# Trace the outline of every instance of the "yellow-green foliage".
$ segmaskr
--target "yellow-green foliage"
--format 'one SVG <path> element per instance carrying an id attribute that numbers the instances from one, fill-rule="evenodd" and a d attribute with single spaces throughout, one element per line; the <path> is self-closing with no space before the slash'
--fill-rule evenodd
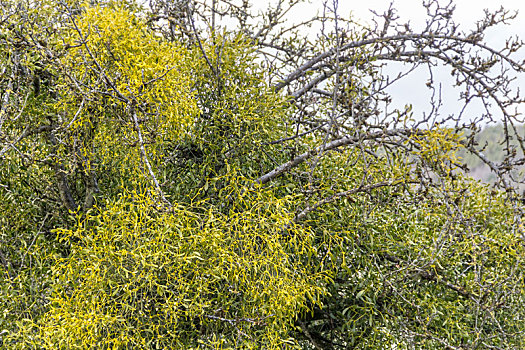
<path id="1" fill-rule="evenodd" d="M 195 83 L 199 92 L 198 99 L 206 120 L 204 125 L 199 125 L 207 135 L 200 135 L 210 143 L 209 137 L 229 136 L 237 142 L 259 142 L 277 132 L 276 128 L 282 127 L 279 119 L 283 114 L 283 110 L 286 105 L 282 95 L 274 93 L 265 78 L 263 71 L 260 67 L 254 49 L 249 40 L 242 36 L 230 38 L 225 35 L 216 37 L 216 42 L 205 45 L 206 54 L 212 65 L 216 66 L 213 73 L 203 58 L 194 67 Z"/>
<path id="2" fill-rule="evenodd" d="M 525 248 L 521 239 L 514 231 L 519 222 L 510 209 L 503 193 L 494 192 L 486 186 L 468 180 L 462 181 L 456 180 L 443 183 L 451 197 L 439 199 L 441 195 L 437 190 L 433 199 L 422 197 L 417 190 L 402 198 L 393 198 L 391 189 L 373 190 L 374 196 L 353 196 L 350 203 L 340 202 L 334 208 L 311 215 L 312 225 L 325 236 L 327 256 L 318 262 L 330 267 L 335 283 L 328 286 L 332 306 L 338 309 L 336 318 L 346 320 L 341 329 L 342 335 L 355 341 L 354 345 L 372 349 L 390 347 L 405 349 L 412 342 L 423 348 L 440 349 L 443 345 L 424 335 L 418 340 L 406 340 L 403 336 L 411 326 L 420 334 L 437 334 L 449 342 L 473 343 L 472 333 L 477 329 L 476 314 L 480 312 L 480 299 L 485 307 L 492 307 L 491 318 L 485 321 L 487 325 L 476 337 L 488 337 L 501 319 L 505 319 L 505 327 L 516 335 L 515 339 L 497 342 L 504 348 L 522 348 L 518 344 L 523 344 L 523 337 L 518 334 L 523 322 L 514 312 L 522 307 L 525 287 L 522 281 L 525 268 Z M 413 326 L 399 321 L 403 317 L 418 321 Z M 519 281 L 509 290 L 509 276 Z M 509 308 L 499 308 L 504 302 Z M 371 254 L 377 258 L 370 262 Z"/>
<path id="3" fill-rule="evenodd" d="M 268 168 L 285 157 L 279 145 L 273 146 L 263 145 L 269 140 L 277 140 L 285 136 L 283 120 L 290 111 L 290 106 L 285 97 L 275 92 L 265 79 L 264 73 L 257 61 L 257 56 L 252 44 L 243 36 L 216 35 L 215 41 L 203 42 L 203 48 L 214 69 L 209 67 L 198 47 L 191 53 L 195 58 L 191 73 L 195 86 L 195 99 L 200 110 L 193 127 L 182 143 L 177 144 L 171 157 L 177 161 L 174 166 L 165 167 L 166 171 L 161 174 L 167 192 L 195 197 L 199 191 L 202 196 L 197 198 L 216 197 L 216 188 L 220 188 L 221 177 L 229 172 L 229 166 L 233 166 L 242 175 L 249 178 L 260 176 L 262 169 Z"/>
<path id="4" fill-rule="evenodd" d="M 282 95 L 274 93 L 265 78 L 264 74 L 257 61 L 255 51 L 249 40 L 242 36 L 230 38 L 226 35 L 216 37 L 215 42 L 205 44 L 206 54 L 212 65 L 216 67 L 213 73 L 203 57 L 195 64 L 193 73 L 196 87 L 199 92 L 197 96 L 199 106 L 202 110 L 200 124 L 196 126 L 196 135 L 200 142 L 205 142 L 214 146 L 218 152 L 226 152 L 236 147 L 237 152 L 244 153 L 247 148 L 253 148 L 254 144 L 265 141 L 272 137 L 276 137 L 282 127 L 280 118 L 286 113 L 284 109 L 288 106 L 285 99 Z"/>
<path id="5" fill-rule="evenodd" d="M 125 9 L 118 7 L 87 7 L 80 17 L 73 19 L 65 40 L 65 55 L 62 60 L 63 80 L 59 85 L 69 92 L 57 104 L 58 111 L 66 116 L 64 123 L 70 132 L 70 144 L 77 138 L 85 142 L 80 149 L 80 156 L 87 160 L 87 171 L 95 161 L 108 170 L 119 169 L 117 175 L 129 179 L 142 164 L 137 130 L 134 118 L 136 116 L 151 162 L 162 156 L 161 148 L 188 133 L 193 124 L 197 108 L 191 89 L 191 79 L 188 73 L 192 64 L 189 52 L 178 44 L 164 41 L 150 32 L 142 21 Z M 92 91 L 86 95 L 86 86 Z"/>
<path id="6" fill-rule="evenodd" d="M 60 237 L 71 244 L 71 254 L 57 262 L 55 273 L 60 282 L 51 299 L 50 310 L 39 322 L 39 333 L 34 346 L 57 349 L 146 348 L 181 349 L 196 348 L 200 346 L 253 347 L 279 348 L 298 312 L 304 309 L 307 299 L 315 300 L 321 291 L 317 275 L 311 273 L 307 258 L 313 253 L 309 231 L 291 223 L 292 216 L 286 211 L 287 199 L 276 199 L 269 191 L 241 189 L 238 182 L 228 190 L 236 203 L 227 216 L 210 208 L 198 214 L 179 206 L 168 213 L 156 211 L 153 199 L 140 193 L 126 193 L 105 208 L 98 208 L 86 217 L 79 217 L 77 227 L 57 230 Z"/>
<path id="7" fill-rule="evenodd" d="M 154 33 L 126 1 L 109 1 L 96 5 L 44 0 L 26 12 L 49 32 L 45 49 L 35 45 L 25 51 L 13 41 L 1 41 L 0 62 L 7 67 L 0 79 L 0 88 L 6 88 L 17 65 L 9 61 L 18 49 L 21 65 L 32 73 L 20 79 L 16 98 L 3 109 L 7 117 L 2 130 L 2 145 L 8 145 L 0 165 L 0 251 L 0 343 L 3 347 L 26 349 L 267 349 L 329 347 L 372 349 L 443 348 L 443 340 L 456 347 L 469 346 L 481 338 L 497 348 L 523 348 L 524 246 L 516 228 L 520 223 L 506 195 L 464 179 L 454 172 L 462 138 L 455 130 L 439 127 L 376 139 L 366 132 L 358 144 L 317 152 L 313 150 L 332 141 L 308 110 L 299 111 L 269 85 L 251 40 L 214 32 L 190 49 Z M 376 78 L 373 71 L 354 72 L 354 66 L 364 64 L 369 55 L 364 50 L 341 67 L 352 73 L 339 107 L 351 109 L 367 97 L 366 77 Z M 256 178 L 310 150 L 310 158 L 261 187 Z M 301 137 L 297 136 L 311 127 L 287 129 L 298 116 L 315 129 Z M 320 116 L 333 114 L 333 102 L 315 104 Z M 38 74 L 49 83 L 37 93 L 33 80 Z M 24 32 L 24 17 L 13 14 L 14 28 Z M 165 205 L 156 197 L 159 187 L 173 206 Z M 364 124 L 344 131 L 357 136 Z M 337 37 L 319 43 L 329 49 Z M 49 18 L 61 15 L 56 25 Z"/>
<path id="8" fill-rule="evenodd" d="M 416 145 L 417 149 L 414 153 L 418 155 L 423 159 L 431 164 L 434 164 L 449 171 L 454 167 L 450 165 L 458 162 L 457 152 L 463 148 L 461 142 L 464 138 L 462 134 L 458 134 L 454 129 L 441 127 L 439 125 L 422 133 L 424 135 L 418 135 L 416 134 L 411 137 L 411 141 Z"/>

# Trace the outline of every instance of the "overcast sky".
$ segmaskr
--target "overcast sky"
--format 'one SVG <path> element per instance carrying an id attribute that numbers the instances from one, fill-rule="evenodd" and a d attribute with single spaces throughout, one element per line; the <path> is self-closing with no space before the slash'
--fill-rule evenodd
<path id="1" fill-rule="evenodd" d="M 486 42 L 497 48 L 505 44 L 505 39 L 518 35 L 525 40 L 525 0 L 454 0 L 456 8 L 453 18 L 456 23 L 460 24 L 459 30 L 468 31 L 475 26 L 476 22 L 484 17 L 484 8 L 493 11 L 502 6 L 506 9 L 518 11 L 518 16 L 508 25 L 500 26 L 487 32 Z M 426 11 L 422 4 L 422 0 L 339 0 L 339 14 L 345 18 L 351 13 L 356 21 L 365 24 L 370 24 L 373 17 L 370 8 L 381 14 L 387 9 L 392 1 L 397 11 L 401 22 L 410 21 L 412 27 L 416 30 L 424 25 L 426 17 Z M 427 108 L 430 97 L 430 91 L 424 85 L 427 80 L 427 74 L 422 70 L 391 89 L 396 107 L 401 107 L 408 103 L 413 104 L 415 113 L 420 114 Z M 437 72 L 438 76 L 436 80 L 441 81 L 443 85 L 443 100 L 442 117 L 458 110 L 460 106 L 457 101 L 459 90 L 455 91 L 449 87 L 453 83 L 448 70 L 441 69 Z M 295 19 L 302 20 L 312 16 L 318 11 L 321 13 L 325 0 L 310 0 L 310 4 L 300 8 L 293 15 Z M 483 112 L 482 106 L 472 106 L 468 111 L 467 121 Z M 525 50 L 522 50 L 517 58 L 525 59 Z M 398 71 L 403 67 L 391 66 L 389 70 Z M 516 85 L 521 85 L 525 87 L 525 79 L 521 79 Z M 446 4 L 449 0 L 442 0 L 441 3 Z M 330 5 L 334 0 L 327 0 Z"/>
<path id="2" fill-rule="evenodd" d="M 369 0 L 365 1 L 339 0 L 339 7 L 343 14 L 353 12 L 354 16 L 363 20 L 369 20 L 371 17 L 370 8 L 378 12 L 382 12 L 386 9 L 392 1 L 395 8 L 399 10 L 398 14 L 400 15 L 401 19 L 409 20 L 415 23 L 424 23 L 425 11 L 420 0 Z M 523 21 L 525 10 L 525 1 L 521 0 L 458 0 L 453 2 L 456 6 L 455 17 L 458 23 L 467 26 L 472 25 L 475 21 L 483 16 L 483 9 L 495 10 L 502 6 L 510 10 L 518 10 L 520 13 L 519 18 Z M 322 7 L 323 1 L 319 0 L 311 1 L 313 6 Z M 514 22 L 514 27 L 523 32 L 524 26 Z M 440 1 L 444 4 L 449 1 Z"/>
<path id="3" fill-rule="evenodd" d="M 518 15 L 516 19 L 512 21 L 510 25 L 504 26 L 495 31 L 491 31 L 488 40 L 496 42 L 506 37 L 518 34 L 525 38 L 525 0 L 455 0 L 454 3 L 456 7 L 454 15 L 455 22 L 460 24 L 460 29 L 468 30 L 474 26 L 475 22 L 483 17 L 485 8 L 491 11 L 498 9 L 502 6 L 506 9 L 518 11 Z M 424 25 L 426 17 L 426 13 L 421 0 L 363 0 L 359 1 L 351 0 L 338 0 L 340 16 L 346 17 L 351 13 L 358 22 L 371 24 L 371 20 L 373 16 L 371 9 L 379 13 L 382 13 L 387 10 L 391 2 L 398 11 L 398 15 L 403 22 L 410 21 L 416 29 Z M 324 4 L 325 0 L 309 0 L 310 4 L 299 8 L 301 13 L 294 12 L 294 17 L 303 19 L 313 15 L 317 11 L 321 12 Z M 330 6 L 334 0 L 327 0 Z M 442 0 L 441 3 L 448 3 L 448 0 Z"/>

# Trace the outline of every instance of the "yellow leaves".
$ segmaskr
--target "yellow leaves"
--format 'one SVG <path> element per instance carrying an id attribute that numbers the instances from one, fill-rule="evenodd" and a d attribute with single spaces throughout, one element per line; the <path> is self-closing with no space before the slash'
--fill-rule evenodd
<path id="1" fill-rule="evenodd" d="M 58 346 L 83 348 L 96 344 L 103 346 L 118 344 L 140 348 L 146 332 L 159 341 L 162 348 L 176 348 L 176 344 L 193 344 L 206 335 L 195 331 L 197 319 L 207 325 L 199 331 L 212 333 L 219 328 L 224 335 L 239 328 L 256 344 L 266 344 L 267 348 L 277 348 L 298 311 L 304 309 L 306 300 L 318 300 L 317 295 L 322 292 L 316 285 L 318 276 L 310 269 L 303 244 L 311 238 L 308 231 L 291 223 L 292 215 L 286 212 L 286 205 L 267 191 L 254 190 L 236 194 L 243 197 L 244 202 L 227 215 L 210 208 L 198 215 L 187 209 L 176 207 L 169 212 L 157 212 L 154 208 L 154 199 L 142 192 L 128 192 L 102 209 L 98 208 L 84 220 L 79 220 L 77 228 L 59 230 L 64 237 L 72 237 L 70 258 L 57 262 L 57 277 L 61 279 L 62 289 L 58 289 L 40 327 L 42 341 L 52 348 Z M 159 325 L 171 330 L 169 336 L 163 332 Z M 285 232 L 282 224 L 286 222 L 290 223 Z M 237 319 L 254 320 L 249 322 Z"/>
<path id="2" fill-rule="evenodd" d="M 458 133 L 453 129 L 436 126 L 435 128 L 424 131 L 423 134 L 414 134 L 409 140 L 418 148 L 413 152 L 432 164 L 438 165 L 443 169 L 450 171 L 457 165 L 459 159 L 458 158 L 457 153 L 462 147 L 461 140 L 463 139 L 463 135 Z"/>
<path id="3" fill-rule="evenodd" d="M 193 84 L 191 74 L 192 60 L 191 53 L 176 43 L 164 41 L 148 30 L 144 22 L 122 7 L 113 4 L 106 7 L 85 7 L 80 15 L 70 19 L 70 27 L 64 34 L 64 45 L 58 84 L 62 95 L 54 108 L 63 118 L 64 130 L 68 135 L 68 143 L 59 151 L 66 152 L 73 147 L 79 150 L 77 155 L 83 160 L 85 171 L 117 171 L 119 176 L 136 182 L 143 178 L 143 161 L 139 147 L 144 146 L 148 157 L 153 164 L 162 160 L 166 145 L 178 140 L 190 131 L 198 110 L 191 88 Z M 139 142 L 138 131 L 142 134 L 143 142 Z M 135 113 L 139 125 L 133 121 Z"/>
<path id="4" fill-rule="evenodd" d="M 93 79 L 110 80 L 111 93 L 117 98 L 119 94 L 128 98 L 140 98 L 149 103 L 161 102 L 175 106 L 182 104 L 181 97 L 189 97 L 188 88 L 191 78 L 183 73 L 187 71 L 190 61 L 187 52 L 181 47 L 175 44 L 164 42 L 148 31 L 145 25 L 126 10 L 119 8 L 90 7 L 86 9 L 85 13 L 76 21 L 77 29 L 72 35 L 71 44 L 74 48 L 70 49 L 65 59 L 69 66 L 81 60 L 90 63 L 81 69 L 87 69 L 86 74 L 92 75 Z M 186 106 L 191 108 L 191 103 Z"/>

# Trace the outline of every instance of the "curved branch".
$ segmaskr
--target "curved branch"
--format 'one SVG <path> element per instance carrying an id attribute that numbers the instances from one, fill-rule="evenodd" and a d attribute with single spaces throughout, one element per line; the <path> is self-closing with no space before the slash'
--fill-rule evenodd
<path id="1" fill-rule="evenodd" d="M 363 192 L 368 192 L 374 189 L 384 187 L 391 186 L 395 186 L 409 182 L 403 179 L 399 179 L 397 180 L 393 180 L 381 182 L 366 186 L 360 186 L 356 188 L 342 192 L 337 193 L 326 198 L 318 202 L 311 206 L 309 206 L 304 209 L 298 214 L 296 216 L 294 220 L 296 222 L 303 220 L 308 214 L 314 211 L 320 207 L 324 205 L 332 202 L 340 198 L 344 198 L 356 193 Z M 349 200 L 353 202 L 353 198 Z"/>
<path id="2" fill-rule="evenodd" d="M 262 176 L 257 179 L 255 183 L 264 184 L 274 179 L 279 177 L 293 168 L 301 164 L 305 161 L 318 154 L 342 147 L 359 143 L 364 141 L 403 135 L 404 136 L 408 136 L 420 133 L 420 130 L 404 128 L 402 129 L 384 130 L 371 133 L 368 133 L 357 136 L 348 136 L 338 139 L 332 141 L 301 154 L 290 161 L 283 164 Z"/>
<path id="3" fill-rule="evenodd" d="M 521 64 L 511 59 L 508 55 L 504 55 L 500 52 L 489 47 L 481 43 L 474 37 L 468 37 L 464 38 L 456 36 L 446 35 L 441 35 L 430 33 L 426 34 L 422 33 L 420 34 L 401 34 L 385 37 L 381 37 L 355 41 L 351 42 L 340 47 L 335 47 L 316 56 L 305 63 L 293 72 L 289 74 L 286 78 L 275 85 L 274 88 L 278 91 L 287 86 L 297 79 L 301 77 L 315 65 L 321 61 L 334 55 L 338 52 L 345 51 L 351 49 L 378 43 L 383 43 L 395 41 L 412 41 L 421 39 L 430 40 L 441 39 L 464 43 L 476 46 L 493 54 L 499 57 L 510 64 L 516 71 L 525 71 L 525 67 Z"/>

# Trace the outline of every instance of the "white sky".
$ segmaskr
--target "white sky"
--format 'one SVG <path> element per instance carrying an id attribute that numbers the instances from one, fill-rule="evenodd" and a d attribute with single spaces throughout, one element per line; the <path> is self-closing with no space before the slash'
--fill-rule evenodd
<path id="1" fill-rule="evenodd" d="M 425 11 L 420 0 L 369 0 L 365 1 L 339 0 L 339 7 L 343 14 L 352 11 L 356 17 L 366 20 L 372 17 L 368 9 L 372 9 L 380 13 L 387 9 L 390 3 L 393 2 L 395 8 L 399 10 L 399 14 L 402 20 L 409 20 L 415 23 L 421 23 L 425 15 Z M 467 26 L 473 24 L 475 20 L 482 17 L 484 9 L 494 10 L 502 6 L 510 10 L 517 10 L 522 13 L 518 16 L 523 20 L 525 12 L 525 2 L 522 0 L 455 0 L 456 11 L 454 15 L 458 22 Z M 324 2 L 320 0 L 313 0 L 311 5 L 321 7 Z M 441 1 L 443 5 L 449 1 Z M 516 22 L 515 27 L 520 27 Z"/>
<path id="2" fill-rule="evenodd" d="M 503 46 L 507 38 L 517 35 L 525 40 L 525 0 L 455 0 L 456 9 L 453 18 L 455 23 L 460 24 L 459 29 L 467 32 L 474 28 L 476 22 L 484 17 L 484 8 L 493 11 L 502 6 L 506 9 L 519 11 L 516 19 L 512 20 L 510 25 L 501 25 L 494 29 L 487 30 L 486 42 L 496 48 Z M 416 30 L 424 25 L 426 18 L 426 11 L 422 4 L 422 0 L 339 0 L 339 14 L 344 17 L 351 13 L 356 21 L 365 24 L 372 24 L 371 20 L 374 15 L 370 12 L 370 8 L 380 14 L 386 11 L 392 1 L 402 23 L 410 21 L 412 28 Z M 430 98 L 430 90 L 424 87 L 428 77 L 426 71 L 422 70 L 414 72 L 411 77 L 393 86 L 390 91 L 394 100 L 393 106 L 400 108 L 408 103 L 413 104 L 415 117 L 428 109 L 428 102 Z M 442 88 L 443 107 L 441 111 L 441 117 L 458 111 L 461 106 L 457 101 L 459 90 L 451 88 L 453 81 L 448 70 L 441 69 L 436 71 L 435 80 L 443 83 Z M 321 13 L 325 1 L 331 5 L 333 0 L 310 0 L 310 4 L 297 8 L 292 17 L 298 21 L 311 17 L 317 12 Z M 482 105 L 472 105 L 468 110 L 467 121 L 483 113 Z M 402 69 L 401 65 L 393 65 L 387 70 L 396 73 Z M 256 0 L 257 7 L 264 8 L 268 1 Z M 523 50 L 514 58 L 525 59 L 525 50 Z M 520 78 L 516 84 L 525 87 L 525 78 Z M 440 3 L 445 4 L 450 0 L 441 0 Z M 521 113 L 525 112 L 525 108 L 520 108 Z"/>
<path id="3" fill-rule="evenodd" d="M 495 32 L 491 32 L 487 40 L 496 42 L 500 39 L 517 34 L 525 38 L 525 0 L 454 0 L 455 7 L 454 18 L 455 22 L 460 24 L 460 29 L 468 30 L 474 26 L 475 22 L 484 16 L 484 9 L 491 11 L 498 9 L 502 6 L 506 9 L 519 12 L 517 18 L 508 25 L 502 27 Z M 426 13 L 421 0 L 339 0 L 339 12 L 342 17 L 347 17 L 348 14 L 352 13 L 354 18 L 360 23 L 371 24 L 371 20 L 374 15 L 370 12 L 370 8 L 380 14 L 384 12 L 388 9 L 390 3 L 393 3 L 401 22 L 409 21 L 416 29 L 421 27 L 425 22 Z M 306 5 L 300 7 L 299 12 L 294 12 L 294 17 L 304 19 L 312 15 L 317 11 L 321 12 L 325 1 L 331 6 L 333 0 L 309 0 L 310 4 Z M 445 4 L 450 0 L 441 0 L 440 3 Z M 263 0 L 259 5 L 263 8 Z"/>

